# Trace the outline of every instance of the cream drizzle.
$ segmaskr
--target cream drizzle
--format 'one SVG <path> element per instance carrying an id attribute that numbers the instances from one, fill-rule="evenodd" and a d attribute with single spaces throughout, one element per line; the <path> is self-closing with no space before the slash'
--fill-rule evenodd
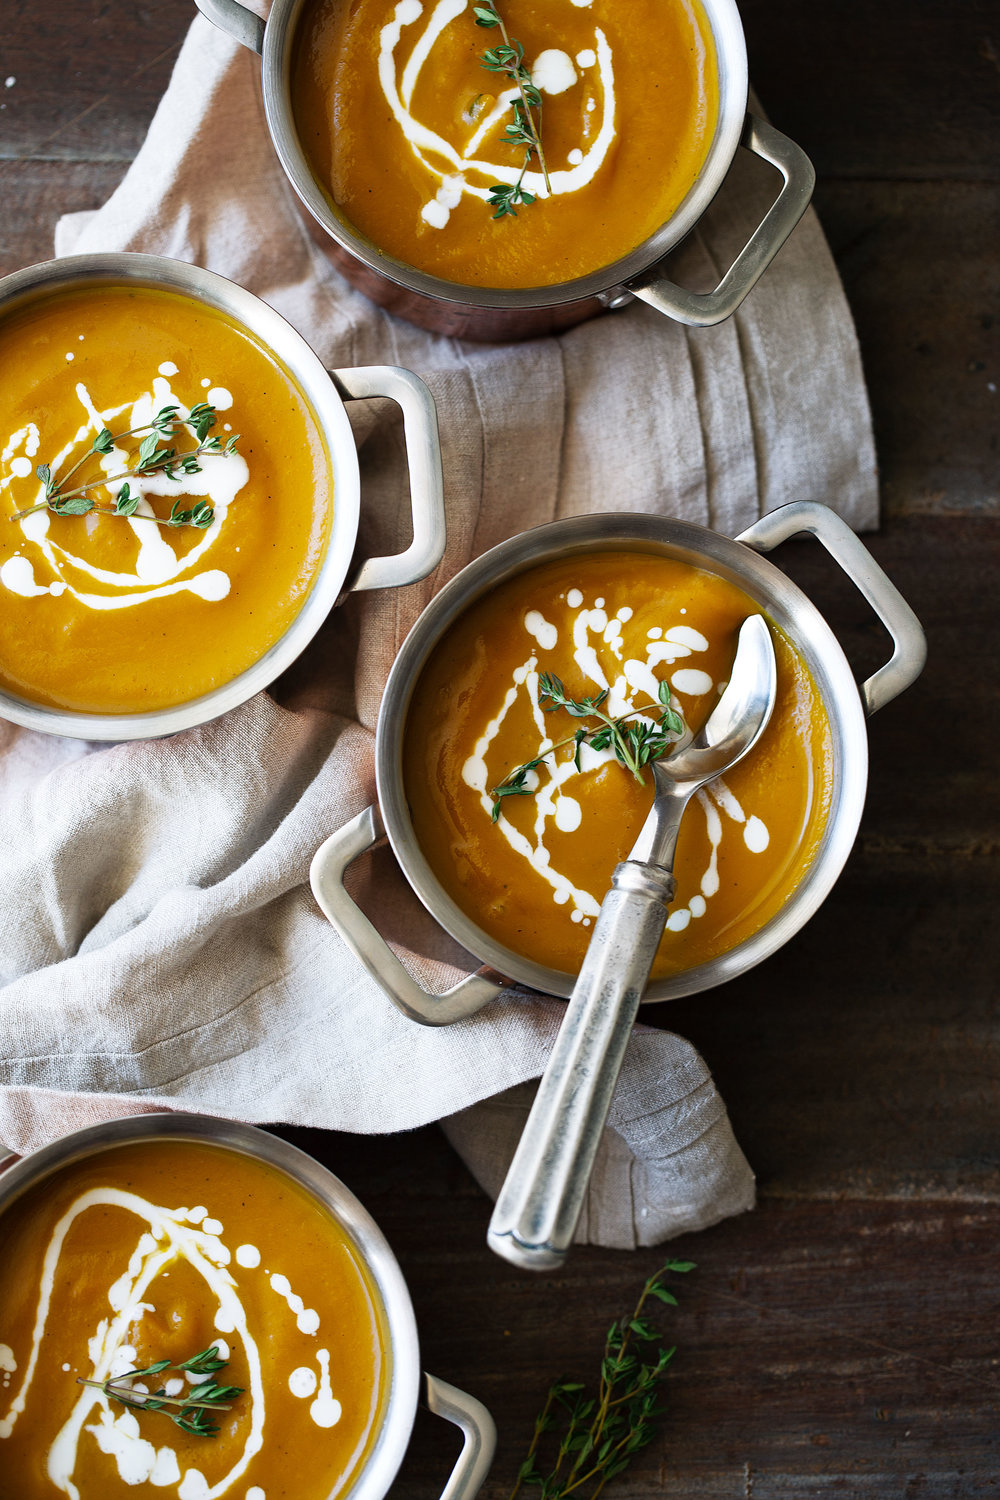
<path id="1" fill-rule="evenodd" d="M 320 1368 L 320 1376 L 309 1366 L 299 1367 L 292 1371 L 288 1381 L 289 1390 L 297 1399 L 308 1399 L 316 1393 L 318 1384 L 319 1391 L 309 1409 L 310 1418 L 318 1427 L 326 1429 L 335 1426 L 342 1414 L 342 1406 L 333 1395 L 329 1376 L 330 1356 L 328 1349 L 321 1348 L 316 1351 L 316 1358 Z"/>
<path id="2" fill-rule="evenodd" d="M 670 679 L 672 688 L 680 694 L 690 696 L 703 696 L 711 691 L 714 685 L 711 677 L 706 673 L 698 669 L 685 669 L 673 673 Z"/>
<path id="3" fill-rule="evenodd" d="M 119 1206 L 150 1225 L 140 1237 L 124 1274 L 108 1289 L 108 1301 L 114 1316 L 102 1320 L 88 1344 L 94 1379 L 100 1381 L 134 1368 L 135 1351 L 124 1342 L 128 1330 L 152 1305 L 143 1299 L 159 1275 L 171 1264 L 182 1258 L 199 1273 L 218 1300 L 220 1310 L 239 1334 L 249 1368 L 250 1428 L 241 1457 L 221 1480 L 210 1486 L 198 1470 L 189 1468 L 182 1479 L 173 1450 L 159 1449 L 141 1439 L 127 1412 L 116 1418 L 102 1390 L 86 1387 L 48 1451 L 46 1470 L 54 1486 L 73 1500 L 81 1500 L 72 1478 L 80 1438 L 90 1412 L 99 1407 L 97 1426 L 86 1426 L 104 1452 L 114 1456 L 122 1478 L 129 1484 L 143 1482 L 128 1475 L 140 1473 L 155 1484 L 179 1483 L 179 1500 L 217 1500 L 241 1477 L 262 1444 L 265 1408 L 261 1361 L 231 1274 L 225 1268 L 232 1257 L 218 1237 L 194 1226 L 205 1219 L 205 1209 L 166 1209 L 128 1191 L 108 1187 L 92 1189 L 78 1197 L 55 1226 L 44 1256 L 30 1354 L 22 1382 L 0 1426 L 0 1439 L 9 1438 L 25 1406 L 38 1361 L 64 1242 L 75 1221 L 91 1207 Z"/>
<path id="4" fill-rule="evenodd" d="M 314 1395 L 318 1384 L 318 1377 L 315 1371 L 306 1365 L 293 1370 L 289 1377 L 288 1384 L 291 1394 L 300 1399 L 306 1399 Z"/>
<path id="5" fill-rule="evenodd" d="M 181 1475 L 176 1453 L 167 1446 L 157 1450 L 153 1444 L 141 1437 L 138 1420 L 132 1412 L 126 1411 L 115 1417 L 109 1409 L 103 1409 L 96 1424 L 87 1426 L 86 1430 L 93 1435 L 102 1452 L 114 1458 L 121 1478 L 130 1486 L 146 1482 L 161 1487 L 180 1483 Z"/>
<path id="6" fill-rule="evenodd" d="M 607 691 L 606 711 L 615 718 L 630 712 L 643 697 L 657 702 L 660 682 L 652 668 L 708 650 L 710 642 L 701 632 L 683 624 L 647 629 L 643 657 L 625 657 L 622 629 L 634 612 L 627 605 L 609 617 L 603 597 L 586 606 L 582 591 L 573 587 L 564 598 L 574 613 L 570 627 L 574 660 L 582 675 L 598 689 Z M 575 833 L 583 823 L 580 803 L 565 790 L 574 778 L 616 760 L 612 748 L 597 752 L 587 744 L 580 747 L 580 771 L 571 759 L 553 763 L 545 760 L 524 782 L 536 802 L 531 839 L 513 825 L 501 809 L 495 826 L 513 850 L 551 887 L 554 904 L 569 907 L 572 921 L 589 925 L 600 909 L 599 902 L 553 866 L 545 840 L 550 820 L 560 832 Z M 685 907 L 672 908 L 666 929 L 677 933 L 705 914 L 708 902 L 719 891 L 718 850 L 724 833 L 720 810 L 732 824 L 742 825 L 744 842 L 751 852 L 761 853 L 770 842 L 767 827 L 757 815 L 748 817 L 722 778 L 696 794 L 705 816 L 711 856 L 700 880 L 700 890 Z M 535 651 L 516 669 L 497 716 L 489 721 L 462 768 L 463 782 L 479 794 L 480 805 L 491 820 L 493 811 L 487 755 L 507 716 L 522 693 L 526 691 L 539 739 L 534 755 L 541 755 L 552 746 L 547 718 L 539 703 L 539 657 Z M 557 648 L 559 631 L 536 609 L 529 609 L 522 618 L 524 629 L 542 651 Z M 695 667 L 672 673 L 671 688 L 682 696 L 702 696 L 714 687 L 710 675 Z M 621 663 L 621 672 L 611 681 L 597 653 L 602 646 Z M 671 707 L 682 712 L 672 695 Z M 686 726 L 681 743 L 691 735 Z"/>
<path id="7" fill-rule="evenodd" d="M 414 156 L 442 185 L 421 211 L 423 221 L 442 230 L 464 193 L 488 202 L 491 183 L 517 183 L 521 167 L 504 158 L 494 162 L 475 155 L 488 137 L 499 134 L 518 89 L 503 90 L 461 149 L 416 119 L 410 107 L 417 82 L 445 28 L 468 10 L 468 0 L 438 0 L 423 31 L 414 44 L 400 76 L 395 56 L 405 28 L 415 25 L 425 11 L 419 0 L 398 0 L 392 19 L 381 29 L 378 74 L 383 94 Z M 590 184 L 602 165 L 616 136 L 613 54 L 604 32 L 595 26 L 593 57 L 602 103 L 601 125 L 585 149 L 571 151 L 569 169 L 549 169 L 549 187 L 541 171 L 527 171 L 523 178 L 523 188 L 540 198 L 576 192 Z M 572 58 L 557 49 L 545 49 L 531 67 L 533 83 L 544 93 L 561 94 L 578 81 Z M 485 178 L 487 186 L 478 186 L 469 180 L 470 175 Z M 591 56 L 591 49 L 584 49 L 579 56 Z"/>
<path id="8" fill-rule="evenodd" d="M 543 829 L 549 806 L 539 797 L 535 827 L 535 845 L 510 822 L 501 810 L 496 826 L 511 847 L 552 887 L 556 904 L 562 905 L 568 902 L 586 918 L 595 918 L 600 908 L 589 892 L 577 887 L 565 876 L 551 867 L 549 853 L 543 842 L 539 842 L 539 826 Z M 467 786 L 480 793 L 480 804 L 488 815 L 492 817 L 492 803 L 487 786 L 488 772 L 485 757 L 508 712 L 517 698 L 519 688 L 526 685 L 531 699 L 537 727 L 539 719 L 537 658 L 533 655 L 514 675 L 514 686 L 507 690 L 500 712 L 487 726 L 464 765 L 462 775 Z M 564 779 L 565 766 L 546 767 L 550 783 Z M 530 773 L 527 783 L 534 791 L 539 785 L 538 773 Z M 586 754 L 597 757 L 595 764 L 608 752 L 593 752 L 583 746 L 581 757 Z M 538 749 L 548 748 L 552 742 L 544 736 Z M 569 773 L 576 770 L 569 762 Z"/>
<path id="9" fill-rule="evenodd" d="M 249 469 L 242 455 L 200 455 L 201 472 L 171 480 L 161 473 L 129 479 L 130 490 L 141 496 L 136 515 L 116 524 L 129 524 L 139 545 L 134 572 L 114 571 L 99 567 L 49 539 L 51 512 L 41 510 L 22 518 L 19 525 L 28 549 L 37 549 L 36 559 L 17 553 L 0 566 L 0 584 L 9 592 L 24 598 L 70 594 L 85 608 L 98 611 L 122 609 L 186 591 L 211 603 L 227 597 L 231 586 L 229 575 L 219 568 L 193 572 L 220 536 L 230 505 L 249 479 Z M 149 392 L 143 392 L 133 401 L 99 411 L 82 381 L 74 389 L 87 418 L 70 441 L 54 458 L 51 466 L 55 473 L 82 443 L 87 443 L 115 418 L 127 413 L 126 427 L 144 426 L 162 406 L 177 405 L 183 417 L 190 411 L 173 392 L 165 372 L 177 373 L 174 364 L 163 362 Z M 187 552 L 179 557 L 160 526 L 147 518 L 154 514 L 147 495 L 188 496 L 210 500 L 216 518 Z M 1 457 L 7 471 L 0 480 L 0 494 L 24 474 L 22 460 L 36 457 L 39 445 L 39 430 L 33 422 L 10 435 Z M 95 462 L 109 478 L 128 467 L 129 453 L 116 445 L 107 456 L 95 456 Z M 232 405 L 231 393 L 219 386 L 209 393 L 220 410 Z M 94 592 L 79 586 L 79 574 L 107 586 L 108 592 Z M 43 585 L 35 578 L 36 563 L 45 564 L 54 581 Z M 44 489 L 40 484 L 33 495 L 15 508 L 21 509 L 44 500 Z M 108 494 L 116 498 L 122 482 L 108 484 Z"/>
<path id="10" fill-rule="evenodd" d="M 276 1273 L 269 1276 L 269 1283 L 272 1289 L 283 1298 L 296 1319 L 296 1323 L 300 1332 L 311 1336 L 317 1334 L 320 1324 L 319 1314 L 314 1310 L 306 1307 L 302 1298 L 292 1291 L 288 1278 L 281 1274 Z"/>
<path id="11" fill-rule="evenodd" d="M 321 1367 L 320 1392 L 310 1406 L 310 1416 L 315 1425 L 324 1429 L 332 1428 L 340 1420 L 342 1409 L 340 1402 L 333 1397 L 329 1373 L 330 1358 L 329 1351 L 324 1348 L 317 1350 L 317 1359 Z"/>

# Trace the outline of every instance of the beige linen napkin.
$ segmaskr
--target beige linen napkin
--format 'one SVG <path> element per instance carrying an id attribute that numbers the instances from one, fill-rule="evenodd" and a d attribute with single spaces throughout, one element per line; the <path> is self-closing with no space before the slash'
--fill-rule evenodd
<path id="1" fill-rule="evenodd" d="M 778 504 L 805 497 L 832 503 L 858 528 L 875 524 L 875 477 L 868 412 L 851 320 L 820 228 L 810 213 L 741 312 L 722 328 L 690 333 L 639 303 L 554 338 L 492 348 L 434 336 L 388 317 L 343 283 L 305 233 L 263 126 L 257 61 L 198 17 L 136 162 L 104 208 L 59 221 L 57 253 L 135 249 L 195 261 L 243 283 L 291 320 L 329 366 L 398 362 L 425 377 L 438 403 L 446 475 L 449 551 L 433 578 L 404 590 L 349 598 L 279 689 L 200 729 L 157 742 L 99 748 L 0 726 L 0 1139 L 23 1151 L 81 1123 L 163 1106 L 364 1132 L 397 1131 L 441 1118 L 484 1186 L 495 1191 L 524 1113 L 524 1083 L 541 1072 L 563 1006 L 513 992 L 470 1021 L 437 1031 L 414 1026 L 393 1009 L 319 913 L 306 886 L 309 860 L 322 839 L 373 800 L 373 731 L 386 674 L 403 637 L 433 592 L 472 557 L 519 530 L 565 514 L 622 509 L 667 513 L 734 532 Z M 581 1233 L 605 1245 L 649 1243 L 751 1206 L 754 1182 L 702 1060 L 680 1037 L 638 1031 L 631 1045 Z M 404 954 L 436 988 L 453 981 L 469 959 L 434 929 L 383 850 L 358 864 L 358 889 Z M 391 551 L 407 537 L 406 482 L 397 422 L 382 405 L 352 414 L 362 452 L 364 551 Z M 679 280 L 710 285 L 760 217 L 772 186 L 741 167 L 675 264 Z"/>

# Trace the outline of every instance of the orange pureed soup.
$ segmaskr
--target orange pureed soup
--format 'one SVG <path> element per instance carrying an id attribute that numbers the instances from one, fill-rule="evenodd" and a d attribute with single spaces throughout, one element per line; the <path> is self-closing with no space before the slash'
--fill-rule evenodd
<path id="1" fill-rule="evenodd" d="M 290 375 L 257 340 L 214 309 L 176 293 L 124 285 L 97 285 L 43 295 L 0 316 L 0 685 L 23 698 L 55 707 L 97 713 L 138 713 L 189 701 L 231 680 L 259 659 L 283 634 L 305 600 L 324 553 L 332 516 L 332 470 L 315 416 Z M 148 437 L 157 451 L 174 448 L 179 457 L 201 446 L 195 424 L 184 422 L 159 437 L 148 426 L 157 413 L 174 406 L 181 420 L 203 403 L 217 414 L 205 441 L 218 437 L 223 451 L 197 455 L 198 472 L 134 472 Z M 66 498 L 81 485 L 96 507 L 83 516 L 39 510 L 13 518 L 46 499 L 37 467 L 45 464 Z M 202 506 L 212 511 L 210 526 L 162 526 L 152 519 Z M 140 503 L 132 516 L 110 515 L 125 483 Z M 104 430 L 115 439 L 106 453 L 92 448 Z"/>
<path id="2" fill-rule="evenodd" d="M 518 182 L 526 150 L 505 140 L 517 88 L 511 78 L 483 67 L 483 53 L 504 46 L 499 28 L 477 27 L 473 0 L 309 0 L 298 24 L 292 79 L 293 112 L 303 151 L 334 208 L 370 239 L 380 252 L 458 284 L 522 289 L 564 282 L 612 264 L 653 234 L 672 214 L 697 178 L 711 143 L 718 111 L 717 64 L 710 30 L 698 0 L 497 0 L 511 42 L 519 43 L 541 101 L 540 138 L 552 191 L 548 190 L 534 154 L 522 184 L 536 199 L 495 220 L 491 188 Z"/>
<path id="3" fill-rule="evenodd" d="M 175 1140 L 117 1146 L 61 1170 L 0 1213 L 0 1500 L 153 1500 L 222 1500 L 324 1500 L 348 1490 L 370 1451 L 384 1410 L 391 1375 L 381 1305 L 353 1245 L 333 1217 L 285 1174 L 229 1149 Z M 145 1388 L 183 1401 L 203 1379 L 242 1390 L 207 1418 L 219 1429 L 210 1436 L 183 1430 L 163 1412 L 135 1410 L 105 1395 L 101 1382 L 165 1359 L 175 1368 L 214 1345 L 226 1365 L 208 1378 L 173 1368 L 142 1378 Z"/>
<path id="4" fill-rule="evenodd" d="M 405 720 L 404 784 L 417 840 L 439 881 L 459 907 L 495 941 L 525 958 L 566 973 L 577 973 L 615 865 L 627 857 L 653 799 L 650 773 L 641 785 L 609 749 L 581 746 L 578 769 L 572 742 L 545 756 L 546 748 L 598 719 L 572 717 L 564 708 L 546 712 L 540 676 L 555 675 L 573 700 L 608 694 L 601 708 L 614 719 L 648 707 L 649 723 L 660 713 L 659 685 L 669 683 L 671 705 L 694 732 L 704 723 L 729 677 L 740 624 L 760 608 L 728 580 L 652 552 L 586 553 L 548 562 L 503 582 L 465 612 L 436 645 L 419 679 Z M 803 874 L 821 837 L 830 800 L 832 744 L 828 718 L 804 662 L 781 631 L 770 625 L 778 667 L 778 695 L 770 723 L 750 755 L 692 799 L 682 821 L 675 863 L 677 890 L 652 974 L 664 978 L 707 962 L 753 935 L 778 911 Z M 503 796 L 495 823 L 492 790 L 540 754 L 545 757 L 526 777 L 527 794 Z"/>

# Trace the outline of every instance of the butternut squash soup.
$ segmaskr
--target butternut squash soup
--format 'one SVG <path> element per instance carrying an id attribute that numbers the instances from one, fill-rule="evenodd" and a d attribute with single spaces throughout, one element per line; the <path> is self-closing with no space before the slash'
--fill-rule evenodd
<path id="1" fill-rule="evenodd" d="M 391 1381 L 381 1306 L 353 1245 L 333 1217 L 286 1174 L 227 1148 L 175 1140 L 138 1142 L 107 1149 L 62 1169 L 18 1198 L 0 1216 L 0 1500 L 120 1500 L 174 1495 L 179 1500 L 324 1500 L 348 1489 L 371 1450 Z"/>
<path id="2" fill-rule="evenodd" d="M 417 682 L 404 728 L 404 784 L 417 841 L 439 881 L 459 907 L 492 939 L 523 957 L 567 974 L 578 971 L 614 867 L 628 855 L 652 802 L 652 777 L 642 766 L 642 742 L 657 755 L 705 721 L 727 682 L 741 622 L 760 610 L 741 590 L 718 576 L 653 552 L 585 553 L 547 562 L 506 580 L 464 612 L 435 647 Z M 754 934 L 777 912 L 802 876 L 822 834 L 831 792 L 832 744 L 828 718 L 806 667 L 782 632 L 771 625 L 778 666 L 778 698 L 768 726 L 752 752 L 723 777 L 696 794 L 684 815 L 676 853 L 677 890 L 652 975 L 666 977 L 708 962 Z M 637 761 L 638 777 L 622 762 Z"/>
<path id="3" fill-rule="evenodd" d="M 710 29 L 698 0 L 498 0 L 495 6 L 450 0 L 310 0 L 298 24 L 292 76 L 293 108 L 299 139 L 314 176 L 335 209 L 384 254 L 457 284 L 498 288 L 532 288 L 569 281 L 612 264 L 637 247 L 668 220 L 696 180 L 709 151 L 718 112 L 717 64 Z"/>
<path id="4" fill-rule="evenodd" d="M 257 339 L 210 307 L 172 291 L 93 283 L 15 305 L 0 318 L 0 685 L 16 696 L 53 707 L 96 713 L 141 713 L 189 701 L 237 677 L 281 637 L 304 602 L 324 553 L 332 516 L 332 470 L 316 418 L 293 379 Z"/>

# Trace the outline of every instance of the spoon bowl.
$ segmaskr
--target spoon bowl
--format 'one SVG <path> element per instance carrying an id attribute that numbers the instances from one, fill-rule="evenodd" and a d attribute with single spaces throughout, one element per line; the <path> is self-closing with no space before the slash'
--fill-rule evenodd
<path id="1" fill-rule="evenodd" d="M 777 684 L 776 658 L 769 631 L 762 615 L 750 616 L 741 626 L 730 680 L 710 717 L 686 746 L 682 743 L 666 756 L 651 763 L 655 792 L 652 808 L 628 857 L 630 862 L 672 867 L 677 832 L 684 806 L 696 791 L 735 765 L 752 748 L 767 725 L 775 700 Z"/>
<path id="2" fill-rule="evenodd" d="M 657 762 L 675 783 L 692 782 L 700 785 L 727 770 L 748 752 L 765 728 L 773 706 L 776 689 L 776 661 L 769 631 L 762 615 L 748 617 L 741 628 L 731 677 L 715 709 L 686 748 L 676 748 L 673 753 Z"/>

